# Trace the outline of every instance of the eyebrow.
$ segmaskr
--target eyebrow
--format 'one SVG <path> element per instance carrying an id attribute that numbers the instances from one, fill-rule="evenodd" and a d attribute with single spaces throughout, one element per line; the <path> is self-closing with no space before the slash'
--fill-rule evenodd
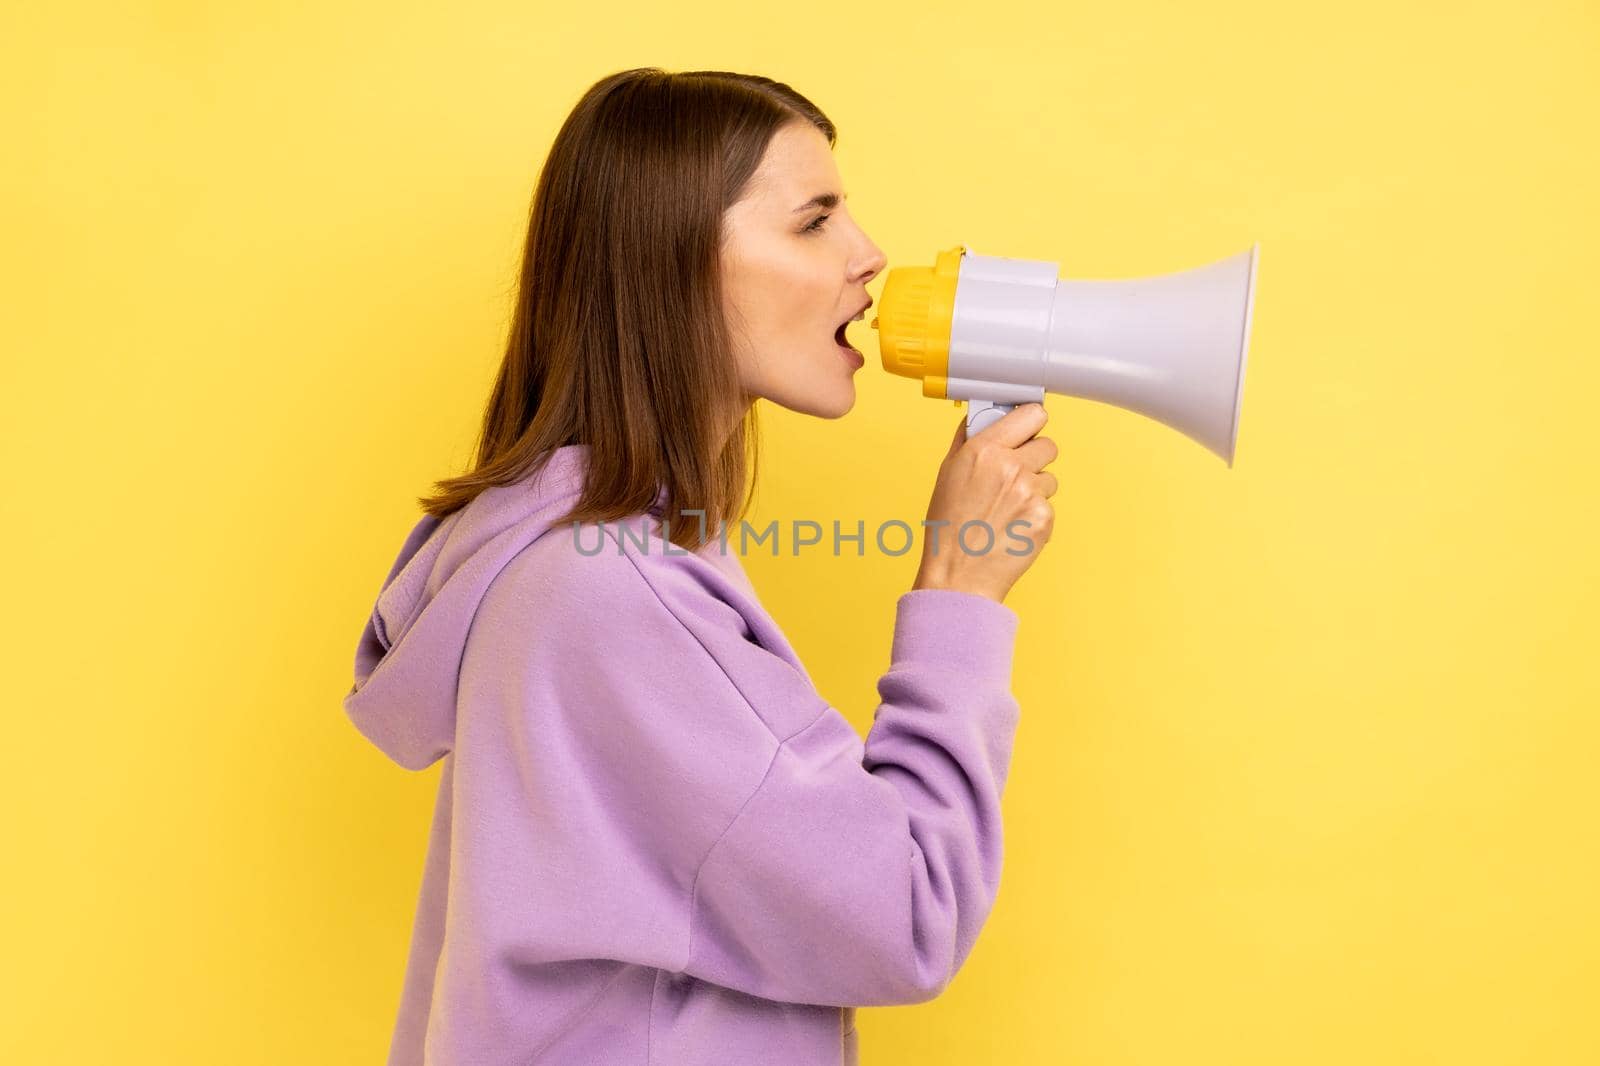
<path id="1" fill-rule="evenodd" d="M 848 200 L 848 193 L 841 197 L 837 194 L 832 192 L 819 194 L 795 209 L 793 213 L 799 213 L 817 207 L 828 209 L 833 209 L 843 200 Z"/>

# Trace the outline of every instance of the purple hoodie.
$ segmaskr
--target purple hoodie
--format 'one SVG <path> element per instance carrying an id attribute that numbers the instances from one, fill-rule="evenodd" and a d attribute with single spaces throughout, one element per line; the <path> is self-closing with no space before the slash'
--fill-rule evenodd
<path id="1" fill-rule="evenodd" d="M 997 896 L 1002 864 L 1001 799 L 1020 710 L 1009 689 L 1017 614 L 989 598 L 951 590 L 911 590 L 898 598 L 890 660 L 867 741 L 819 693 L 741 569 L 737 532 L 690 553 L 660 537 L 661 504 L 624 523 L 555 524 L 579 496 L 586 446 L 560 447 L 539 474 L 488 491 L 443 520 L 424 515 L 402 545 L 359 642 L 345 713 L 392 760 L 413 771 L 444 761 L 389 1066 L 852 1066 L 858 1062 L 855 1007 L 921 1003 L 940 994 L 968 956 Z"/>

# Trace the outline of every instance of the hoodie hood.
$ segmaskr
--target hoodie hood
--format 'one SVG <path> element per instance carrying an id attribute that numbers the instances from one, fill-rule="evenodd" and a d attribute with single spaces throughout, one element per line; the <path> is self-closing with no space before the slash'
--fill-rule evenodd
<path id="1" fill-rule="evenodd" d="M 356 650 L 353 685 L 343 700 L 344 711 L 359 731 L 398 765 L 421 771 L 451 751 L 455 739 L 456 701 L 462 655 L 473 618 L 492 581 L 516 554 L 540 537 L 572 508 L 582 491 L 589 448 L 580 444 L 556 448 L 539 471 L 515 483 L 486 489 L 463 508 L 443 518 L 424 514 L 407 536 L 382 585 Z M 664 488 L 649 512 L 659 516 L 665 495 Z"/>

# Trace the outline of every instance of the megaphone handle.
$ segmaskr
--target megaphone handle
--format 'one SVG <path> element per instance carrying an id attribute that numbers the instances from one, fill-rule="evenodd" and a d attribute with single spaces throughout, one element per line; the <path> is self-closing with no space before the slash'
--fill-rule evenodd
<path id="1" fill-rule="evenodd" d="M 966 434 L 968 439 L 1009 412 L 1017 405 L 977 399 L 967 400 L 966 425 Z"/>

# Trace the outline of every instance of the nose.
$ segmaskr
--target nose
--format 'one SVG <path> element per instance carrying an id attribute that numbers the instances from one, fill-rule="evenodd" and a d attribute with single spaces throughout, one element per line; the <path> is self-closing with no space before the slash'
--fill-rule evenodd
<path id="1" fill-rule="evenodd" d="M 879 247 L 869 242 L 871 253 L 866 261 L 861 279 L 863 283 L 869 281 L 882 271 L 887 262 L 884 254 Z"/>

